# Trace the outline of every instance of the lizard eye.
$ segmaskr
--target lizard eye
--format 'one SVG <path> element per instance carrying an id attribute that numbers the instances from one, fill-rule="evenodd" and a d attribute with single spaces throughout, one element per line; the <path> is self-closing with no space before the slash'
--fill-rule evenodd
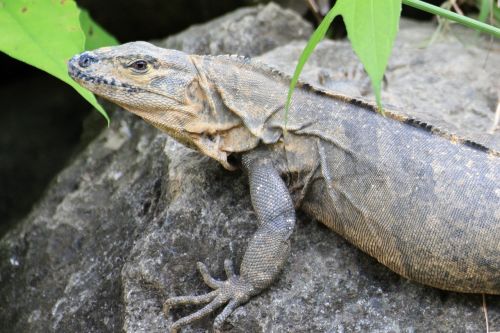
<path id="1" fill-rule="evenodd" d="M 129 65 L 134 71 L 142 73 L 146 71 L 148 68 L 148 64 L 146 61 L 142 60 L 137 60 Z"/>

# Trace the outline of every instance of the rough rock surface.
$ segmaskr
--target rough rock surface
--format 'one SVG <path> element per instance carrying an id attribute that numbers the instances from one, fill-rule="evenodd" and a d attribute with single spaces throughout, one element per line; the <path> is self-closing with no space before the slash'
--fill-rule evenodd
<path id="1" fill-rule="evenodd" d="M 115 112 L 111 127 L 103 132 L 57 178 L 29 217 L 0 241 L 0 332 L 166 332 L 172 321 L 191 312 L 194 308 L 178 308 L 164 318 L 161 305 L 168 296 L 208 292 L 195 268 L 196 261 L 204 261 L 215 276 L 223 278 L 223 259 L 230 258 L 239 264 L 247 241 L 256 228 L 245 177 L 241 172 L 228 173 L 213 161 L 181 146 L 135 117 L 123 112 Z M 225 328 L 235 332 L 486 332 L 481 295 L 467 295 L 443 291 L 413 283 L 393 273 L 321 225 L 301 215 L 292 242 L 291 256 L 280 279 L 269 289 L 236 311 Z M 494 63 L 499 63 L 500 54 L 472 47 L 473 53 L 451 38 L 424 49 L 415 48 L 433 32 L 431 27 L 411 25 L 402 27 L 401 37 L 387 75 L 389 84 L 383 96 L 406 111 L 423 112 L 421 117 L 433 117 L 457 129 L 481 134 L 492 123 L 495 95 L 495 73 L 487 74 Z M 299 33 L 272 45 L 266 41 L 283 34 L 270 28 L 285 27 L 291 15 L 270 4 L 261 10 L 273 13 L 275 20 L 263 36 L 244 37 L 237 47 L 221 42 L 234 37 L 234 31 L 224 28 L 249 20 L 263 24 L 255 13 L 229 15 L 215 24 L 196 27 L 175 41 L 183 46 L 195 45 L 199 53 L 240 53 L 253 55 L 301 37 Z M 363 94 L 365 81 L 346 42 L 328 42 L 319 47 L 303 77 L 315 83 Z M 261 58 L 287 71 L 292 70 L 303 43 L 294 43 L 272 51 Z M 491 330 L 500 330 L 500 296 L 487 296 Z M 213 316 L 185 329 L 182 332 L 203 332 L 210 329 Z M 458 57 L 463 60 L 457 67 L 452 64 Z M 480 67 L 486 57 L 491 65 Z"/>
<path id="2" fill-rule="evenodd" d="M 251 7 L 239 9 L 234 12 L 221 17 L 201 26 L 196 25 L 178 34 L 157 43 L 160 47 L 179 49 L 191 54 L 236 54 L 251 57 L 262 54 L 274 48 L 288 43 L 293 40 L 305 40 L 312 32 L 312 27 L 292 10 L 282 9 L 273 3 L 266 6 Z"/>

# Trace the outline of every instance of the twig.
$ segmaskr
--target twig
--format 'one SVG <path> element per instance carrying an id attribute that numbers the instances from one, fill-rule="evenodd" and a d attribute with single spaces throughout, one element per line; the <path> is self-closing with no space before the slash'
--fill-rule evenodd
<path id="1" fill-rule="evenodd" d="M 450 0 L 451 5 L 458 14 L 463 15 L 464 15 L 462 10 L 460 8 L 456 2 L 458 0 Z"/>
<path id="2" fill-rule="evenodd" d="M 482 306 L 485 318 L 486 328 L 486 333 L 489 333 L 489 329 L 488 316 L 486 302 L 485 294 L 483 292 L 482 297 Z"/>
<path id="3" fill-rule="evenodd" d="M 319 25 L 323 18 L 321 14 L 318 6 L 315 0 L 307 0 L 307 2 L 316 19 Z"/>
<path id="4" fill-rule="evenodd" d="M 497 105 L 493 122 L 493 124 L 489 131 L 487 131 L 491 134 L 493 134 L 500 126 L 500 92 L 498 93 L 499 97 L 497 103 Z"/>

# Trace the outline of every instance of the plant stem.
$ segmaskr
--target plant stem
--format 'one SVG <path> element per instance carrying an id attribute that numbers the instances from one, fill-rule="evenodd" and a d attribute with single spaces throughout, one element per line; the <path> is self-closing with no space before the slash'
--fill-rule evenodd
<path id="1" fill-rule="evenodd" d="M 459 14 L 453 12 L 442 8 L 437 6 L 432 5 L 419 0 L 402 0 L 402 3 L 411 7 L 413 7 L 435 15 L 438 15 L 447 19 L 454 21 L 478 31 L 490 34 L 500 39 L 500 29 L 495 27 Z"/>

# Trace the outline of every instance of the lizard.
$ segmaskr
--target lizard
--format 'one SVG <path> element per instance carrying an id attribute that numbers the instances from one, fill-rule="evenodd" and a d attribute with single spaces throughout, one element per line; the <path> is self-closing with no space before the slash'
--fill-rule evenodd
<path id="1" fill-rule="evenodd" d="M 174 332 L 224 306 L 214 320 L 214 329 L 218 330 L 235 309 L 270 286 L 278 278 L 290 251 L 290 239 L 295 227 L 295 210 L 299 209 L 328 227 L 393 271 L 406 278 L 435 288 L 466 293 L 500 294 L 500 152 L 393 110 L 386 110 L 382 116 L 375 104 L 299 82 L 287 114 L 285 103 L 290 77 L 268 66 L 244 57 L 189 55 L 180 51 L 161 48 L 145 42 L 132 42 L 117 46 L 106 47 L 76 55 L 68 62 L 68 74 L 83 87 L 135 114 L 181 143 L 217 161 L 228 170 L 243 169 L 248 175 L 251 201 L 257 217 L 258 229 L 248 243 L 237 274 L 228 258 L 224 263 L 227 281 L 213 279 L 204 263 L 197 264 L 204 282 L 214 290 L 204 295 L 171 297 L 163 304 L 166 314 L 171 307 L 191 304 L 204 306 L 195 312 L 174 322 L 170 329 Z"/>

